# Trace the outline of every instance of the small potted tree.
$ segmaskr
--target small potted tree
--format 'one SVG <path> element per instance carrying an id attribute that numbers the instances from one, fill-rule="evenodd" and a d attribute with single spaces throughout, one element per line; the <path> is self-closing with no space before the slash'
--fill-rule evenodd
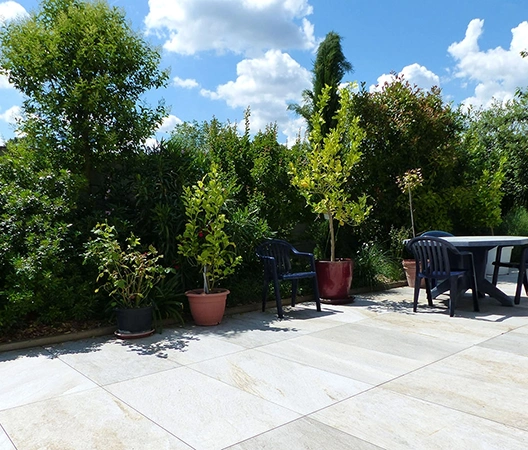
<path id="1" fill-rule="evenodd" d="M 192 316 L 196 324 L 206 326 L 216 325 L 220 323 L 224 314 L 227 296 L 230 290 L 216 288 L 216 282 L 234 273 L 236 266 L 242 261 L 241 257 L 236 255 L 235 244 L 231 242 L 225 230 L 227 219 L 222 210 L 234 189 L 233 185 L 222 181 L 219 175 L 217 166 L 213 164 L 209 173 L 191 187 L 184 188 L 183 200 L 187 219 L 184 232 L 179 238 L 178 252 L 189 259 L 192 265 L 199 267 L 203 280 L 203 289 L 194 289 L 186 292 Z"/>
<path id="2" fill-rule="evenodd" d="M 353 263 L 351 259 L 338 259 L 335 254 L 336 226 L 345 224 L 358 225 L 365 219 L 370 209 L 365 195 L 353 200 L 347 192 L 346 186 L 349 181 L 353 167 L 359 162 L 361 155 L 359 146 L 365 134 L 359 125 L 359 118 L 352 115 L 350 106 L 352 85 L 340 89 L 340 106 L 336 114 L 337 124 L 324 136 L 322 132 L 323 112 L 330 98 L 331 86 L 326 86 L 323 90 L 314 113 L 310 119 L 312 129 L 309 135 L 310 148 L 303 160 L 296 164 L 290 164 L 291 183 L 300 190 L 309 205 L 316 214 L 322 214 L 328 220 L 330 241 L 330 261 L 316 261 L 316 270 L 321 298 L 339 301 L 348 298 L 352 279 Z"/>
<path id="3" fill-rule="evenodd" d="M 414 220 L 412 197 L 412 191 L 423 183 L 421 168 L 407 170 L 402 176 L 397 178 L 397 183 L 403 194 L 408 194 L 409 207 L 412 232 L 413 237 L 416 236 Z M 416 264 L 415 259 L 403 259 L 402 262 L 408 285 L 413 288 L 415 283 Z"/>
<path id="4" fill-rule="evenodd" d="M 152 289 L 165 275 L 173 270 L 160 265 L 159 261 L 163 258 L 151 244 L 147 249 L 142 249 L 140 239 L 133 234 L 128 237 L 124 246 L 118 242 L 115 227 L 105 223 L 98 223 L 92 231 L 95 237 L 86 244 L 85 263 L 92 260 L 97 265 L 99 273 L 96 280 L 102 283 L 102 288 L 109 293 L 110 301 L 110 307 L 116 311 L 118 329 L 116 333 L 119 337 L 128 338 L 145 336 L 152 333 L 153 301 L 149 295 Z"/>

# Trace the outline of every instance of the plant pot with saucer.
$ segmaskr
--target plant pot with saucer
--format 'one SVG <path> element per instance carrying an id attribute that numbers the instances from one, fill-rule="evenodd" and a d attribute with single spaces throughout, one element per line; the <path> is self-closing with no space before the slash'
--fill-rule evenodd
<path id="1" fill-rule="evenodd" d="M 227 298 L 230 291 L 226 289 L 215 288 L 216 282 L 234 273 L 237 265 L 241 262 L 242 258 L 236 254 L 235 245 L 230 239 L 225 230 L 227 219 L 223 209 L 227 201 L 235 188 L 235 184 L 223 181 L 219 173 L 217 166 L 213 164 L 208 174 L 191 187 L 184 188 L 183 200 L 187 219 L 184 232 L 179 238 L 178 252 L 183 256 L 188 258 L 192 265 L 199 267 L 203 280 L 203 289 L 193 289 L 186 292 L 192 317 L 197 325 L 210 326 L 219 324 L 222 320 L 224 314 Z"/>
<path id="2" fill-rule="evenodd" d="M 175 269 L 165 268 L 158 262 L 163 258 L 152 245 L 146 249 L 141 247 L 140 239 L 131 234 L 123 247 L 118 241 L 115 227 L 109 225 L 105 222 L 96 225 L 92 231 L 95 237 L 86 244 L 85 262 L 92 261 L 97 264 L 99 274 L 96 281 L 102 283 L 102 288 L 108 292 L 110 300 L 109 306 L 115 311 L 118 329 L 115 333 L 118 337 L 129 339 L 147 336 L 153 333 L 153 303 L 149 296 L 151 290 L 167 274 Z"/>
<path id="3" fill-rule="evenodd" d="M 335 226 L 344 224 L 359 225 L 367 216 L 371 208 L 367 203 L 367 198 L 364 194 L 353 200 L 347 190 L 353 167 L 360 161 L 361 154 L 359 147 L 365 132 L 359 127 L 359 118 L 354 116 L 351 111 L 351 91 L 355 85 L 351 85 L 340 89 L 340 104 L 335 118 L 337 122 L 325 135 L 322 130 L 324 112 L 329 102 L 332 87 L 326 86 L 323 90 L 310 120 L 312 129 L 309 135 L 310 148 L 296 164 L 290 163 L 291 182 L 305 198 L 315 214 L 323 215 L 328 220 L 331 249 L 329 261 L 316 261 L 316 269 L 321 301 L 328 303 L 343 303 L 354 300 L 348 295 L 352 280 L 353 263 L 351 259 L 337 259 L 335 253 Z"/>

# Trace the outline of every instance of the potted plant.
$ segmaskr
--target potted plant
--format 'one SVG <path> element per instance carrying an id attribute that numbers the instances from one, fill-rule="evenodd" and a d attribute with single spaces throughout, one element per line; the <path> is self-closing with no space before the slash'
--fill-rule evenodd
<path id="1" fill-rule="evenodd" d="M 192 265 L 199 267 L 203 280 L 203 289 L 194 289 L 186 292 L 192 316 L 196 324 L 207 326 L 216 325 L 221 322 L 225 309 L 226 301 L 229 290 L 215 287 L 216 282 L 234 273 L 236 267 L 242 260 L 241 256 L 237 256 L 235 250 L 235 244 L 231 241 L 225 230 L 227 219 L 222 210 L 234 189 L 233 184 L 222 182 L 217 166 L 213 164 L 209 173 L 191 187 L 184 187 L 183 201 L 187 219 L 184 232 L 179 238 L 178 252 L 189 259 Z"/>
<path id="2" fill-rule="evenodd" d="M 359 162 L 361 155 L 359 147 L 365 133 L 359 126 L 359 118 L 352 115 L 350 106 L 352 85 L 340 89 L 340 106 L 335 117 L 337 124 L 324 136 L 321 128 L 324 122 L 323 113 L 330 99 L 331 87 L 326 85 L 319 98 L 316 109 L 310 119 L 312 129 L 309 135 L 310 148 L 304 159 L 296 164 L 290 164 L 291 184 L 298 188 L 308 204 L 316 214 L 322 214 L 328 220 L 330 241 L 330 261 L 316 261 L 316 270 L 321 298 L 339 301 L 348 298 L 352 277 L 353 263 L 351 259 L 338 259 L 335 254 L 336 226 L 346 224 L 357 225 L 363 221 L 370 211 L 365 194 L 355 200 L 351 199 L 346 189 L 354 165 Z"/>
<path id="3" fill-rule="evenodd" d="M 153 287 L 173 269 L 161 267 L 159 261 L 163 258 L 151 244 L 145 251 L 141 247 L 140 239 L 133 234 L 127 238 L 124 247 L 118 242 L 115 227 L 105 222 L 97 224 L 92 231 L 95 237 L 86 244 L 85 262 L 92 261 L 96 263 L 99 271 L 96 281 L 102 283 L 102 288 L 110 295 L 110 307 L 116 311 L 118 329 L 116 334 L 121 337 L 137 337 L 150 334 L 154 331 L 152 326 L 153 302 L 149 295 Z"/>
<path id="4" fill-rule="evenodd" d="M 416 236 L 412 201 L 412 191 L 423 183 L 421 168 L 407 170 L 401 177 L 397 177 L 397 183 L 399 187 L 404 194 L 408 194 L 411 225 L 413 238 Z M 402 262 L 408 285 L 413 288 L 415 283 L 416 264 L 414 259 L 403 259 Z"/>

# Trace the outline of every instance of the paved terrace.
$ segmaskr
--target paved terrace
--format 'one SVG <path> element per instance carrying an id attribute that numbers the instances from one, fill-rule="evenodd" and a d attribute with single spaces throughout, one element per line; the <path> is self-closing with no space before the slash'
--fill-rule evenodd
<path id="1" fill-rule="evenodd" d="M 320 314 L 309 303 L 290 310 L 283 321 L 277 320 L 273 312 L 253 312 L 227 317 L 221 325 L 213 328 L 188 327 L 171 329 L 142 340 L 125 341 L 102 337 L 23 350 L 0 353 L 0 450 L 55 449 L 334 449 L 528 449 L 528 300 L 523 296 L 520 306 L 507 308 L 488 298 L 481 302 L 481 313 L 472 312 L 470 296 L 462 302 L 453 319 L 448 316 L 444 295 L 435 309 L 428 309 L 422 292 L 422 306 L 415 315 L 411 310 L 412 289 L 407 287 L 358 296 L 354 304 L 324 307 Z M 512 276 L 502 281 L 502 288 L 513 295 Z"/>

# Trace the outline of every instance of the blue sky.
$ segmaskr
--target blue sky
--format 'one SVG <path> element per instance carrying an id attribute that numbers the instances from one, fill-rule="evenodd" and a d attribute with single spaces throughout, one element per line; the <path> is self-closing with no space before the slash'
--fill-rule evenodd
<path id="1" fill-rule="evenodd" d="M 503 101 L 512 97 L 517 87 L 528 85 L 528 59 L 522 59 L 518 52 L 528 48 L 528 5 L 526 0 L 244 0 L 109 0 L 110 4 L 124 9 L 134 29 L 143 33 L 148 41 L 162 50 L 162 67 L 170 67 L 170 83 L 168 88 L 147 94 L 146 100 L 153 105 L 162 97 L 172 109 L 156 137 L 161 138 L 180 121 L 209 120 L 214 117 L 222 121 L 243 122 L 243 111 L 250 106 L 253 133 L 272 121 L 278 124 L 280 142 L 292 141 L 304 126 L 303 121 L 286 110 L 287 103 L 300 103 L 302 90 L 311 86 L 311 71 L 317 45 L 330 30 L 342 35 L 344 53 L 354 67 L 354 73 L 348 74 L 344 81 L 364 82 L 369 89 L 376 89 L 376 84 L 390 80 L 390 72 L 403 73 L 408 80 L 426 89 L 436 84 L 441 87 L 444 100 L 487 107 L 493 98 Z M 21 97 L 5 78 L 0 78 L 0 141 L 15 136 L 14 119 L 20 113 Z M 38 7 L 39 2 L 34 0 L 0 1 L 0 23 Z"/>

